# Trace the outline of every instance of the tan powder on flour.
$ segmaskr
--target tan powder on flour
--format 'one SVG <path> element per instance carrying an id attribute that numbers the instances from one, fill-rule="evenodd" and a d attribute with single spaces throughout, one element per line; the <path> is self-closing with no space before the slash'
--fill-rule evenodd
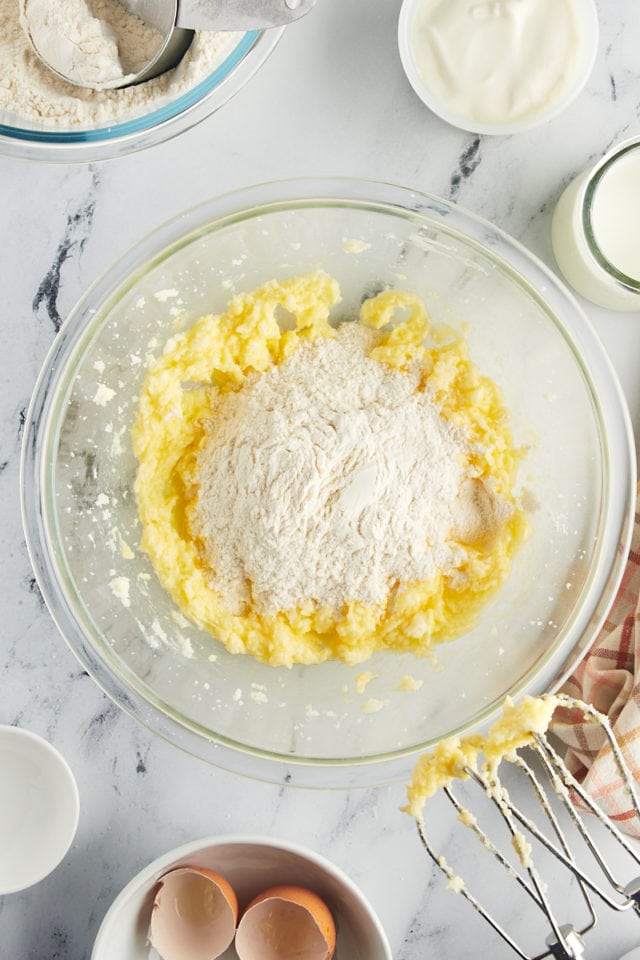
<path id="1" fill-rule="evenodd" d="M 0 122 L 15 126 L 43 125 L 52 130 L 68 130 L 89 129 L 131 119 L 158 108 L 193 88 L 215 70 L 231 53 L 242 37 L 242 33 L 197 32 L 189 50 L 177 68 L 142 84 L 120 89 L 95 90 L 70 84 L 59 78 L 42 64 L 31 47 L 20 21 L 21 0 L 0 0 Z M 125 54 L 132 62 L 142 54 L 129 46 Z M 114 4 L 117 0 L 102 0 Z"/>
<path id="2" fill-rule="evenodd" d="M 240 613 L 247 603 L 267 615 L 312 601 L 337 610 L 350 600 L 372 605 L 383 603 L 394 584 L 428 579 L 440 571 L 454 572 L 466 559 L 465 549 L 452 538 L 498 522 L 510 508 L 484 487 L 480 497 L 468 461 L 469 448 L 462 434 L 441 417 L 426 391 L 418 390 L 419 372 L 403 373 L 366 356 L 380 335 L 354 322 L 342 325 L 334 338 L 321 338 L 302 344 L 290 359 L 259 376 L 250 377 L 239 391 L 220 397 L 197 468 L 199 492 L 194 525 L 204 545 L 212 585 L 232 612 Z"/>

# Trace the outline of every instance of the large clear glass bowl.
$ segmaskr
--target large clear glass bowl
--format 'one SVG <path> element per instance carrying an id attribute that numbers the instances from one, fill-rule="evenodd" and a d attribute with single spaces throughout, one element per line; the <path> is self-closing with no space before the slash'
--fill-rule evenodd
<path id="1" fill-rule="evenodd" d="M 219 63 L 196 85 L 183 93 L 159 100 L 128 113 L 120 121 L 102 125 L 63 127 L 45 118 L 40 122 L 25 119 L 17 113 L 0 111 L 0 155 L 49 162 L 91 162 L 119 157 L 168 140 L 189 129 L 215 112 L 242 88 L 269 57 L 286 28 L 282 27 L 263 31 L 250 31 L 240 34 L 237 42 L 228 49 Z"/>
<path id="2" fill-rule="evenodd" d="M 601 345 L 575 300 L 549 270 L 497 228 L 441 200 L 387 184 L 344 180 L 301 180 L 257 186 L 206 202 L 157 229 L 112 266 L 86 294 L 67 319 L 43 367 L 27 417 L 23 453 L 22 495 L 26 537 L 39 584 L 59 629 L 88 671 L 117 703 L 168 740 L 218 765 L 261 778 L 318 786 L 371 784 L 405 776 L 419 753 L 442 737 L 484 725 L 495 716 L 506 694 L 540 693 L 556 686 L 579 659 L 601 625 L 619 582 L 630 539 L 635 487 L 635 461 L 629 417 L 617 380 Z M 181 618 L 137 545 L 140 533 L 132 487 L 136 467 L 129 436 L 147 356 L 202 313 L 222 311 L 231 293 L 321 267 L 337 278 L 342 288 L 341 315 L 354 315 L 363 297 L 388 285 L 406 287 L 423 297 L 434 320 L 464 327 L 472 358 L 501 388 L 512 416 L 515 442 L 528 448 L 517 485 L 533 506 L 530 538 L 517 555 L 509 580 L 467 635 L 438 647 L 437 661 L 380 652 L 365 665 L 377 677 L 359 694 L 355 678 L 364 668 L 335 663 L 289 669 L 268 667 L 247 656 L 231 656 L 214 638 Z M 406 674 L 423 683 L 418 691 L 398 689 Z M 129 597 L 112 585 L 127 581 Z M 373 699 L 381 709 L 367 713 Z"/>

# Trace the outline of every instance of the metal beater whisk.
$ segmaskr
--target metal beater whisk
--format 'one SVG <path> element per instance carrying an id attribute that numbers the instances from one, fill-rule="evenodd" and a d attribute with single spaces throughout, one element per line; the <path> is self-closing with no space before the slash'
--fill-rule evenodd
<path id="1" fill-rule="evenodd" d="M 451 786 L 442 786 L 442 792 L 453 805 L 459 821 L 468 827 L 499 865 L 546 917 L 551 929 L 544 952 L 533 955 L 525 951 L 468 889 L 443 856 L 434 849 L 427 835 L 423 817 L 418 819 L 418 829 L 422 843 L 435 863 L 447 877 L 451 888 L 462 894 L 523 960 L 541 960 L 552 955 L 557 960 L 575 960 L 584 956 L 583 936 L 596 922 L 595 897 L 615 911 L 633 910 L 640 915 L 640 875 L 622 882 L 604 858 L 594 837 L 593 822 L 589 828 L 584 817 L 571 800 L 571 793 L 580 808 L 593 814 L 620 846 L 634 872 L 640 864 L 640 853 L 578 783 L 545 734 L 535 734 L 530 744 L 505 757 L 519 772 L 518 786 L 534 796 L 544 815 L 542 826 L 514 802 L 498 777 L 486 769 L 478 771 L 466 766 L 463 773 L 481 789 L 506 826 L 516 860 L 516 866 L 494 842 L 466 805 L 454 796 Z M 586 911 L 587 921 L 577 928 L 558 919 L 558 907 L 551 904 L 548 885 L 533 861 L 533 843 L 540 852 L 548 851 L 549 865 L 560 863 L 576 880 Z M 592 707 L 559 694 L 554 700 L 561 706 L 578 710 L 602 726 L 617 770 L 636 815 L 640 818 L 640 808 L 635 784 L 607 718 Z M 575 833 L 583 849 L 574 849 L 566 836 L 568 829 Z"/>

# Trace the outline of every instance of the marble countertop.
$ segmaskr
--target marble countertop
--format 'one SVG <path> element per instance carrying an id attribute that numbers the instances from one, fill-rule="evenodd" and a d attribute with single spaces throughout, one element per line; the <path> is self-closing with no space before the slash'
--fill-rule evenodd
<path id="1" fill-rule="evenodd" d="M 560 118 L 537 130 L 510 137 L 478 137 L 450 127 L 429 112 L 415 96 L 402 71 L 395 41 L 400 0 L 320 0 L 314 13 L 289 29 L 257 77 L 215 116 L 174 140 L 147 151 L 103 164 L 49 165 L 0 159 L 2 316 L 0 356 L 2 365 L 0 483 L 0 537 L 4 586 L 0 599 L 1 723 L 16 724 L 44 735 L 65 754 L 77 778 L 81 800 L 80 828 L 69 854 L 51 877 L 23 893 L 0 898 L 0 956 L 17 960 L 81 960 L 88 957 L 99 924 L 114 895 L 143 865 L 176 845 L 205 835 L 250 832 L 301 842 L 329 856 L 359 884 L 379 914 L 398 960 L 453 957 L 463 960 L 488 951 L 496 960 L 514 955 L 459 897 L 446 890 L 418 843 L 413 823 L 398 810 L 404 800 L 404 785 L 349 791 L 311 791 L 253 782 L 209 766 L 160 741 L 113 705 L 81 668 L 60 637 L 42 601 L 27 556 L 20 519 L 18 485 L 20 443 L 28 400 L 40 365 L 65 316 L 83 290 L 119 254 L 159 222 L 211 195 L 263 180 L 303 175 L 343 175 L 382 179 L 437 194 L 461 204 L 515 236 L 553 269 L 549 223 L 555 202 L 568 181 L 618 140 L 640 133 L 640 5 L 634 0 L 597 0 L 602 34 L 594 70 L 585 91 Z M 639 314 L 615 314 L 584 304 L 620 376 L 636 432 L 640 429 Z M 587 955 L 594 960 L 613 960 L 640 942 L 639 919 L 602 914 L 598 927 L 589 935 Z M 468 875 L 482 876 L 482 858 L 470 861 Z"/>

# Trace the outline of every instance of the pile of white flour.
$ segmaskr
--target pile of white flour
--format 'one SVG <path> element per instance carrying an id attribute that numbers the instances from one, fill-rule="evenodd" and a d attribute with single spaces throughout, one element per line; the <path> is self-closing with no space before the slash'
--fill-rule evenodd
<path id="1" fill-rule="evenodd" d="M 160 48 L 164 37 L 115 0 L 20 0 L 20 13 L 22 25 L 46 63 L 74 82 L 86 86 L 109 86 L 130 79 L 152 59 Z"/>
<path id="2" fill-rule="evenodd" d="M 242 37 L 243 33 L 197 33 L 189 50 L 176 69 L 137 86 L 114 89 L 97 90 L 75 86 L 59 78 L 42 64 L 33 50 L 20 21 L 20 9 L 26 0 L 0 0 L 0 121 L 15 126 L 43 125 L 52 130 L 90 129 L 104 126 L 145 114 L 193 88 L 227 58 Z M 118 53 L 123 69 L 135 69 L 135 64 L 145 56 L 146 44 L 153 42 L 147 30 L 135 29 Z M 119 3 L 115 0 L 82 0 L 87 8 L 104 17 L 108 8 L 112 24 L 117 24 Z M 58 15 L 64 19 L 77 0 L 52 0 L 50 6 L 59 7 Z M 100 56 L 111 56 L 94 36 L 98 58 L 97 69 L 107 69 Z"/>
<path id="3" fill-rule="evenodd" d="M 238 392 L 222 396 L 213 412 L 209 436 L 198 463 L 199 500 L 195 511 L 197 531 L 203 540 L 213 586 L 231 612 L 240 613 L 247 603 L 266 615 L 311 601 L 336 609 L 353 600 L 369 605 L 383 603 L 394 584 L 428 579 L 439 571 L 453 571 L 465 561 L 466 551 L 449 538 L 477 528 L 478 522 L 495 523 L 500 510 L 509 508 L 486 490 L 480 498 L 467 464 L 469 448 L 463 436 L 441 417 L 426 391 L 417 391 L 418 373 L 407 375 L 366 356 L 379 335 L 355 322 L 340 326 L 337 336 L 302 344 L 290 359 L 259 376 L 250 377 Z"/>

